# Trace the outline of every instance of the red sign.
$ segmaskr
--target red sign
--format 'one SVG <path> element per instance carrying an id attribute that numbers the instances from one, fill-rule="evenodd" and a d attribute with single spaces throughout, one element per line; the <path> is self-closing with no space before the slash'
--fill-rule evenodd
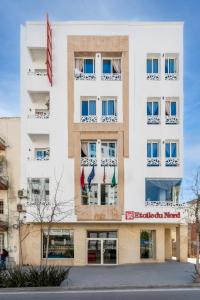
<path id="1" fill-rule="evenodd" d="M 48 13 L 46 18 L 47 34 L 47 42 L 46 57 L 47 73 L 48 78 L 51 85 L 52 87 L 52 30 L 48 17 Z"/>
<path id="2" fill-rule="evenodd" d="M 159 219 L 176 218 L 181 218 L 181 216 L 180 212 L 173 213 L 169 212 L 161 212 L 163 213 L 158 212 L 154 213 L 148 212 L 144 213 L 132 211 L 126 211 L 125 216 L 126 220 L 131 220 L 143 218 L 141 219 Z"/>

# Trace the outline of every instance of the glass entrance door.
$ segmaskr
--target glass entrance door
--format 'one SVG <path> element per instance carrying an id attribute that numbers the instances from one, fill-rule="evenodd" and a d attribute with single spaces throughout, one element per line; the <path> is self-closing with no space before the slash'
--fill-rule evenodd
<path id="1" fill-rule="evenodd" d="M 111 240 L 107 239 L 102 241 L 103 243 L 103 264 L 116 264 L 117 262 L 117 240 Z"/>
<path id="2" fill-rule="evenodd" d="M 101 264 L 101 240 L 96 240 L 90 239 L 92 240 L 88 240 L 88 264 Z"/>

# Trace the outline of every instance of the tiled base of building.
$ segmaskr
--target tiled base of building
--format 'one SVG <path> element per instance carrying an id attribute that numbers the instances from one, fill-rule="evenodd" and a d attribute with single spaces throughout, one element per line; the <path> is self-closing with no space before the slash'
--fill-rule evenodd
<path id="1" fill-rule="evenodd" d="M 71 223 L 67 224 L 54 224 L 51 229 L 50 234 L 50 240 L 48 252 L 49 259 L 48 264 L 65 265 L 103 265 L 123 264 L 151 262 L 162 262 L 172 257 L 172 231 L 176 231 L 176 239 L 177 259 L 181 261 L 187 261 L 188 250 L 187 241 L 187 225 L 167 224 L 130 224 L 106 223 L 102 224 L 98 223 Z M 37 265 L 45 262 L 46 249 L 45 244 L 47 236 L 47 227 L 34 224 L 24 225 L 21 231 L 22 249 L 22 260 L 23 264 L 28 264 Z"/>

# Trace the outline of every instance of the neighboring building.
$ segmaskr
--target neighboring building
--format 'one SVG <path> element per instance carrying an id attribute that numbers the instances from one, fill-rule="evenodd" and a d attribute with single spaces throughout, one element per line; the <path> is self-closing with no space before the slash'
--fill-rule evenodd
<path id="1" fill-rule="evenodd" d="M 47 29 L 45 22 L 27 22 L 21 29 L 21 106 L 22 110 L 21 149 L 21 189 L 27 190 L 28 199 L 26 203 L 28 235 L 23 244 L 23 262 L 29 264 L 38 264 L 44 257 L 46 246 L 46 227 L 41 228 L 33 214 L 34 206 L 42 196 L 44 201 L 53 202 L 56 186 L 55 176 L 62 179 L 58 193 L 60 201 L 68 204 L 65 218 L 54 223 L 50 233 L 49 256 L 51 263 L 68 265 L 103 264 L 119 264 L 149 261 L 162 262 L 172 257 L 171 231 L 176 229 L 177 258 L 182 261 L 187 260 L 187 226 L 184 222 L 182 206 L 179 202 L 179 193 L 183 171 L 183 23 L 179 22 L 154 23 L 130 22 L 54 22 Z M 46 61 L 46 47 L 48 43 L 48 47 L 47 70 Z M 46 31 L 50 36 L 47 42 Z"/>
<path id="2" fill-rule="evenodd" d="M 2 248 L 8 249 L 9 255 L 9 259 L 10 263 L 18 263 L 19 251 L 18 229 L 19 219 L 19 215 L 17 211 L 18 197 L 18 192 L 20 180 L 20 118 L 14 117 L 12 118 L 0 118 L 0 252 L 2 252 Z"/>

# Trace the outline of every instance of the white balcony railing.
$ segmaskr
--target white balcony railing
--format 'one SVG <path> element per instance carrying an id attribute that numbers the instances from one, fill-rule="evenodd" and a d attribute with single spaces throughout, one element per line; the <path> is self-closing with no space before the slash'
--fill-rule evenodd
<path id="1" fill-rule="evenodd" d="M 89 115 L 87 116 L 81 116 L 81 123 L 96 123 L 97 121 L 97 116 L 95 115 Z"/>
<path id="2" fill-rule="evenodd" d="M 105 115 L 101 117 L 102 124 L 103 123 L 114 123 L 118 121 L 118 119 L 116 115 Z"/>
<path id="3" fill-rule="evenodd" d="M 31 119 L 49 119 L 50 113 L 49 111 L 45 112 L 43 111 L 39 111 L 31 114 L 28 114 L 28 118 Z"/>
<path id="4" fill-rule="evenodd" d="M 168 80 L 173 81 L 178 79 L 178 77 L 177 73 L 166 73 L 165 76 L 165 80 Z"/>
<path id="5" fill-rule="evenodd" d="M 121 73 L 102 73 L 101 76 L 101 80 L 108 81 L 120 81 L 122 80 L 122 76 Z"/>
<path id="6" fill-rule="evenodd" d="M 117 158 L 113 157 L 109 157 L 111 158 L 102 158 L 101 161 L 101 166 L 117 166 Z"/>
<path id="7" fill-rule="evenodd" d="M 167 207 L 183 208 L 184 208 L 187 206 L 183 203 L 178 203 L 174 201 L 145 201 L 145 206 L 154 207 L 162 206 Z"/>
<path id="8" fill-rule="evenodd" d="M 168 124 L 175 125 L 173 124 L 178 124 L 178 120 L 179 121 L 177 116 L 166 116 L 165 119 L 165 123 Z"/>
<path id="9" fill-rule="evenodd" d="M 147 166 L 149 166 L 156 167 L 161 165 L 160 158 L 147 158 Z"/>
<path id="10" fill-rule="evenodd" d="M 147 124 L 160 124 L 160 116 L 156 115 L 151 115 L 147 116 Z"/>
<path id="11" fill-rule="evenodd" d="M 96 74 L 94 73 L 89 73 L 75 72 L 74 75 L 75 79 L 78 80 L 89 80 L 93 81 L 96 80 Z"/>
<path id="12" fill-rule="evenodd" d="M 81 157 L 81 166 L 97 166 L 97 159 L 93 157 Z"/>
<path id="13" fill-rule="evenodd" d="M 168 166 L 175 167 L 179 166 L 179 159 L 177 158 L 166 158 L 165 165 Z"/>
<path id="14" fill-rule="evenodd" d="M 29 75 L 42 76 L 47 76 L 47 70 L 46 69 L 34 70 L 28 69 L 30 70 L 26 73 Z"/>
<path id="15" fill-rule="evenodd" d="M 146 77 L 147 75 L 146 79 L 147 77 L 147 80 L 151 80 L 156 81 L 160 80 L 160 74 L 158 73 L 147 73 Z"/>

